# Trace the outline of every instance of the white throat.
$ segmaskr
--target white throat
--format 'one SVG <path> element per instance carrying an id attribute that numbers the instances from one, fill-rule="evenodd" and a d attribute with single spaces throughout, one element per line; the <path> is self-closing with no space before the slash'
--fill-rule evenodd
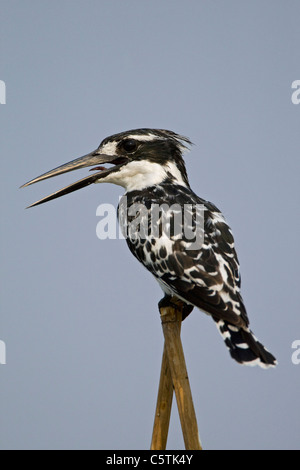
<path id="1" fill-rule="evenodd" d="M 163 166 L 156 163 L 143 160 L 145 161 L 132 161 L 122 167 L 119 171 L 112 173 L 96 182 L 102 183 L 106 182 L 119 185 L 125 188 L 126 192 L 137 190 L 141 190 L 148 187 L 160 184 L 163 181 L 171 174 L 174 180 L 179 184 L 185 186 L 186 185 L 179 170 L 175 164 L 170 162 Z"/>

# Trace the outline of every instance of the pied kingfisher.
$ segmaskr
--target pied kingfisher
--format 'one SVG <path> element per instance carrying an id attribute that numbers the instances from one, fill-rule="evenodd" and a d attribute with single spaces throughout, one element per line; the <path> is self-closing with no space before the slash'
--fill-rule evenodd
<path id="1" fill-rule="evenodd" d="M 46 202 L 94 183 L 112 183 L 122 186 L 125 190 L 127 213 L 134 206 L 140 208 L 127 219 L 128 231 L 126 241 L 132 253 L 154 276 L 162 288 L 165 295 L 159 305 L 168 305 L 180 300 L 184 304 L 183 316 L 187 316 L 196 306 L 213 318 L 233 358 L 239 363 L 249 365 L 258 365 L 264 368 L 275 366 L 277 361 L 255 337 L 249 328 L 249 321 L 240 291 L 241 280 L 238 260 L 231 231 L 222 214 L 215 205 L 200 198 L 190 188 L 184 161 L 182 155 L 191 143 L 189 139 L 168 130 L 143 128 L 119 133 L 104 139 L 95 151 L 56 168 L 28 182 L 24 186 L 79 168 L 95 166 L 96 173 L 86 177 L 34 203 L 30 207 Z M 196 221 L 195 206 L 203 208 L 202 223 L 195 224 L 194 231 L 195 236 L 199 235 L 200 244 L 195 246 L 187 236 L 174 225 L 174 220 L 180 220 L 181 228 L 187 215 L 191 215 L 190 222 Z M 151 209 L 154 206 L 165 210 L 159 210 L 154 225 Z M 124 204 L 119 204 L 119 218 L 124 219 Z M 146 229 L 143 236 L 136 235 L 142 223 Z M 188 209 L 184 216 L 176 219 L 175 214 L 181 211 Z M 99 166 L 106 163 L 113 164 L 111 168 Z M 167 220 L 163 228 L 162 220 Z"/>

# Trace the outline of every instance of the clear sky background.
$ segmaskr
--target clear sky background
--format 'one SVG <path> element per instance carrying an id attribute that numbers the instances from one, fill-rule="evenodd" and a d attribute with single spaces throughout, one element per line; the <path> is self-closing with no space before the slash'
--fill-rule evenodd
<path id="1" fill-rule="evenodd" d="M 25 206 L 89 173 L 85 170 L 65 175 L 19 191 L 19 186 L 39 174 L 92 150 L 108 135 L 133 128 L 146 127 L 166 128 L 190 137 L 195 145 L 186 160 L 191 186 L 198 195 L 215 203 L 224 213 L 233 230 L 241 266 L 243 295 L 254 333 L 279 360 L 276 370 L 242 367 L 232 360 L 212 320 L 196 309 L 183 325 L 182 338 L 202 443 L 205 449 L 300 449 L 300 411 L 299 406 L 300 366 L 292 363 L 292 342 L 300 339 L 299 288 L 299 170 L 300 105 L 292 104 L 292 82 L 300 79 L 300 4 L 298 0 L 278 1 L 126 0 L 44 0 L 0 1 L 1 26 L 0 79 L 6 82 L 6 105 L 0 105 L 1 199 L 1 302 L 0 339 L 6 343 L 7 365 L 0 365 L 0 449 L 148 449 L 150 445 L 163 345 L 163 338 L 157 305 L 162 295 L 158 285 L 130 254 L 124 240 L 99 240 L 96 235 L 98 204 L 117 203 L 123 189 L 113 185 L 96 185 L 27 211 Z M 184 449 L 176 407 L 172 409 L 168 449 Z"/>

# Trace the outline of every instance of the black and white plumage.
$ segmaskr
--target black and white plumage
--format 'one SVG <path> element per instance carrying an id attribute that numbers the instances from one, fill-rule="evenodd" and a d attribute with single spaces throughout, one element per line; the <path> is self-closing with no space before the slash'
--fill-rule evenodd
<path id="1" fill-rule="evenodd" d="M 249 321 L 240 291 L 241 284 L 239 264 L 231 231 L 222 214 L 215 205 L 200 198 L 191 190 L 182 154 L 191 142 L 187 138 L 166 130 L 156 129 L 138 129 L 116 134 L 104 139 L 96 151 L 53 170 L 29 182 L 24 186 L 81 167 L 98 165 L 102 163 L 113 163 L 113 167 L 108 169 L 101 166 L 94 168 L 97 172 L 33 204 L 37 205 L 73 191 L 92 183 L 110 182 L 125 187 L 126 204 L 119 204 L 119 215 L 122 225 L 126 225 L 126 241 L 133 255 L 151 272 L 166 294 L 162 302 L 167 303 L 177 298 L 184 302 L 186 316 L 196 306 L 213 318 L 232 356 L 237 362 L 247 365 L 258 365 L 264 368 L 275 366 L 277 361 L 255 337 L 249 328 Z M 194 225 L 194 233 L 201 235 L 201 245 L 194 247 L 193 241 L 175 227 L 176 213 L 182 208 L 181 225 L 185 224 L 184 213 Z M 197 226 L 195 206 L 203 208 L 202 226 Z M 153 223 L 153 206 L 160 208 L 157 217 Z M 145 209 L 143 214 L 138 210 L 129 212 L 132 207 Z M 141 224 L 145 225 L 141 232 Z"/>

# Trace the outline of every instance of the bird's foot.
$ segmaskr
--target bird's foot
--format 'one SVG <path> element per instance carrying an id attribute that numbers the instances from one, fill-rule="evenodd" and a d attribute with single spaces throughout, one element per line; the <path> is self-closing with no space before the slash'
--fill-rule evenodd
<path id="1" fill-rule="evenodd" d="M 182 320 L 183 320 L 190 314 L 194 307 L 191 305 L 187 304 L 181 300 L 174 296 L 166 295 L 159 301 L 158 306 L 160 312 L 162 308 L 166 308 L 170 307 L 176 310 L 178 310 L 182 312 Z"/>

